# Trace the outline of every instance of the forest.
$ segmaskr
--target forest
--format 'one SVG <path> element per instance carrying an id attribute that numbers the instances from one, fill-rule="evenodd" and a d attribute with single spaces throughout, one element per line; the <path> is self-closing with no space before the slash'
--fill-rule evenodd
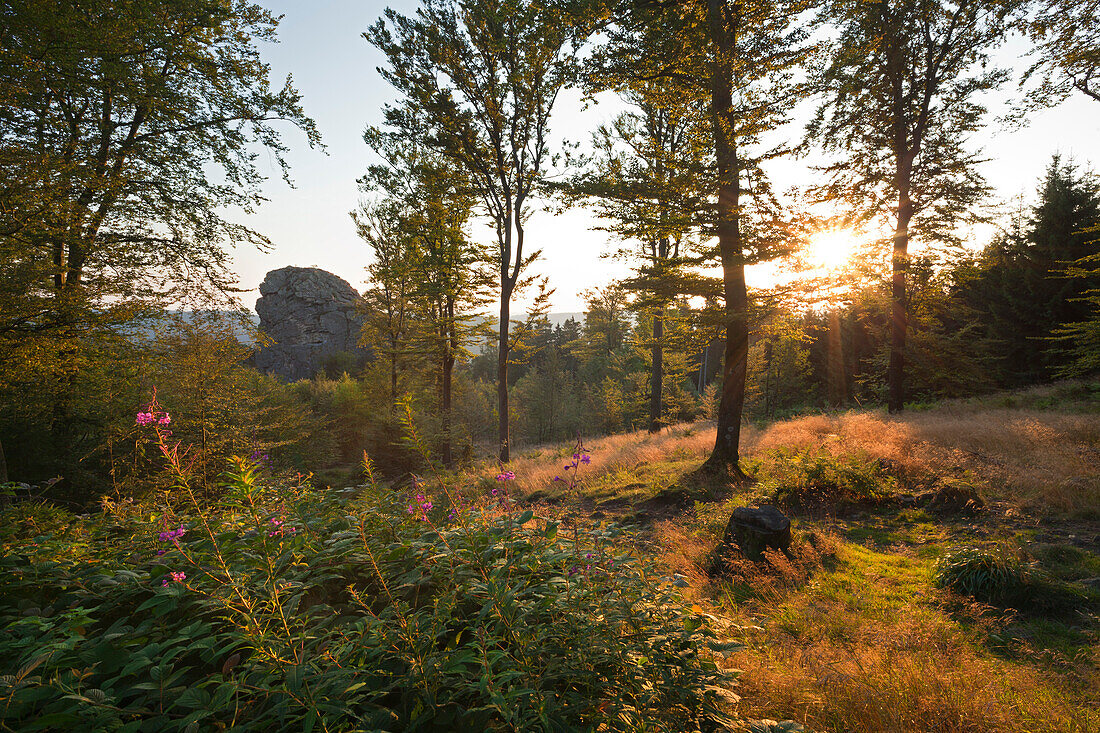
<path id="1" fill-rule="evenodd" d="M 372 120 L 356 120 L 367 165 L 347 185 L 359 199 L 348 216 L 363 256 L 336 275 L 363 283 L 342 306 L 351 345 L 279 343 L 297 315 L 253 309 L 237 263 L 244 250 L 282 257 L 277 233 L 255 225 L 273 178 L 290 188 L 297 147 L 324 152 L 326 140 L 293 76 L 277 79 L 267 58 L 285 17 L 253 0 L 6 0 L 0 7 L 0 535 L 0 730 L 158 730 L 1087 731 L 1100 729 L 1100 178 L 1052 139 L 1044 167 L 1014 170 L 1028 190 L 1012 199 L 991 175 L 985 145 L 998 131 L 1023 130 L 1053 109 L 1085 109 L 1086 145 L 1100 138 L 1100 1 L 1083 0 L 416 0 L 374 10 L 368 26 L 337 28 L 383 60 L 373 74 L 388 92 Z M 583 211 L 608 267 L 588 270 L 582 312 L 562 313 L 556 277 L 582 260 L 547 222 Z M 583 106 L 606 112 L 577 139 L 558 132 Z M 293 378 L 270 365 L 279 347 L 307 355 Z"/>

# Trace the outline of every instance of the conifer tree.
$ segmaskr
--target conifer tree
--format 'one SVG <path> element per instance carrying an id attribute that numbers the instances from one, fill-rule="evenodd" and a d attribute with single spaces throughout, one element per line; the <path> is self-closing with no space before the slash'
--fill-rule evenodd
<path id="1" fill-rule="evenodd" d="M 1011 228 L 986 247 L 976 271 L 961 289 L 962 297 L 978 313 L 1005 386 L 1021 386 L 1048 379 L 1058 372 L 1063 358 L 1059 348 L 1053 348 L 1049 338 L 1066 325 L 1090 321 L 1089 292 L 1100 284 L 1087 264 L 1100 248 L 1095 228 L 1100 222 L 1100 185 L 1094 177 L 1055 157 L 1044 175 L 1037 204 L 1026 218 L 1020 217 Z M 1062 339 L 1061 346 L 1073 346 Z M 1074 275 L 1067 278 L 1067 267 Z"/>
<path id="2" fill-rule="evenodd" d="M 397 399 L 397 357 L 413 352 L 433 363 L 438 382 L 441 425 L 440 448 L 443 465 L 452 465 L 452 387 L 455 362 L 467 354 L 466 347 L 481 333 L 474 318 L 486 299 L 491 279 L 486 269 L 490 254 L 468 238 L 467 227 L 475 204 L 466 176 L 447 159 L 429 149 L 420 148 L 372 128 L 364 135 L 368 144 L 383 158 L 360 180 L 364 191 L 382 191 L 386 197 L 382 202 L 363 206 L 364 216 L 356 215 L 362 234 L 374 250 L 375 262 L 369 267 L 374 283 L 369 301 L 382 307 L 382 330 L 391 359 L 391 397 Z M 378 225 L 366 225 L 372 215 Z"/>
<path id="3" fill-rule="evenodd" d="M 622 94 L 635 108 L 618 116 L 611 125 L 601 126 L 593 136 L 596 153 L 591 157 L 589 169 L 572 181 L 569 190 L 572 196 L 585 197 L 608 223 L 599 227 L 632 244 L 617 251 L 615 257 L 638 262 L 634 276 L 623 283 L 625 288 L 640 294 L 634 308 L 653 322 L 648 334 L 650 371 L 649 432 L 657 432 L 662 426 L 666 336 L 665 330 L 668 307 L 678 295 L 697 292 L 706 284 L 689 266 L 701 262 L 699 212 L 710 188 L 710 151 L 704 128 L 705 102 L 686 99 L 667 85 L 640 80 Z"/>

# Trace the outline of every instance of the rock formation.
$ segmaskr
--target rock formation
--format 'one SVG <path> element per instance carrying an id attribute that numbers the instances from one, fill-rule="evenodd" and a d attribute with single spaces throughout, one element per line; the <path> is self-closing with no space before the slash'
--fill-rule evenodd
<path id="1" fill-rule="evenodd" d="M 320 269 L 289 266 L 268 272 L 260 288 L 261 295 L 256 304 L 261 330 L 274 342 L 259 349 L 254 358 L 256 369 L 292 380 L 310 378 L 323 368 L 329 358 L 342 352 L 352 354 L 360 363 L 367 354 L 357 344 L 363 321 L 362 298 L 351 285 L 340 277 Z"/>

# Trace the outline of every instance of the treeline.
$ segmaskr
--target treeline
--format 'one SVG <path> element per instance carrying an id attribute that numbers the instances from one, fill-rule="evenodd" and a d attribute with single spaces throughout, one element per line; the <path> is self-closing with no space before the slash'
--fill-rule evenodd
<path id="1" fill-rule="evenodd" d="M 910 267 L 910 331 L 906 346 L 911 402 L 975 395 L 1096 372 L 1095 343 L 1079 335 L 1096 320 L 1100 273 L 1073 266 L 1100 253 L 1100 180 L 1069 162 L 1055 158 L 1038 183 L 1034 205 L 1015 212 L 1004 229 L 979 252 L 954 250 L 912 259 Z M 554 325 L 540 312 L 514 325 L 520 336 L 511 349 L 512 440 L 521 445 L 567 439 L 576 435 L 646 429 L 651 425 L 653 309 L 624 284 L 588 292 L 584 315 Z M 750 337 L 745 409 L 748 419 L 777 417 L 803 411 L 884 404 L 887 396 L 886 369 L 890 345 L 890 281 L 880 276 L 825 303 L 799 285 L 782 294 L 757 293 L 759 306 Z M 696 307 L 687 299 L 661 310 L 663 375 L 658 426 L 716 416 L 723 334 L 715 308 Z M 458 366 L 454 401 L 461 444 L 491 441 L 496 425 L 494 400 L 497 353 L 490 345 Z M 438 379 L 432 359 L 415 351 L 421 340 L 415 335 L 391 363 L 397 365 L 396 394 L 414 394 L 427 413 L 439 408 Z"/>

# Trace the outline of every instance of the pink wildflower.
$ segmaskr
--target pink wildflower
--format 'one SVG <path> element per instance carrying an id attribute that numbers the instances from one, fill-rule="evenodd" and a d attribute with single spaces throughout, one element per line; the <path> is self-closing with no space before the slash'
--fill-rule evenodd
<path id="1" fill-rule="evenodd" d="M 169 582 L 182 583 L 186 578 L 185 572 L 181 571 L 173 571 L 169 573 L 170 578 L 162 578 L 162 586 L 168 586 Z"/>

